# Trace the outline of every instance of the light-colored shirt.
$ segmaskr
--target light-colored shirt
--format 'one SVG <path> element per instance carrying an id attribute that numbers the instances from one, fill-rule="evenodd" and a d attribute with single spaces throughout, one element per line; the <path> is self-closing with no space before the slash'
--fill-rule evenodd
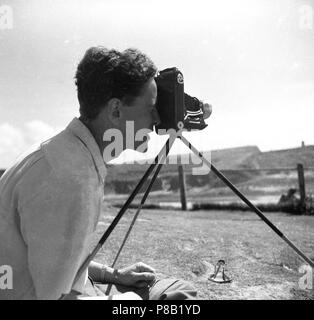
<path id="1" fill-rule="evenodd" d="M 99 148 L 93 136 L 87 127 L 79 119 L 74 118 L 64 131 L 22 155 L 13 166 L 6 170 L 0 180 L 0 265 L 9 265 L 13 271 L 13 289 L 0 289 L 0 299 L 58 299 L 63 294 L 69 293 L 73 289 L 83 293 L 87 277 L 86 271 L 77 283 L 73 284 L 76 273 L 83 262 L 92 249 L 92 243 L 103 202 L 106 167 Z"/>

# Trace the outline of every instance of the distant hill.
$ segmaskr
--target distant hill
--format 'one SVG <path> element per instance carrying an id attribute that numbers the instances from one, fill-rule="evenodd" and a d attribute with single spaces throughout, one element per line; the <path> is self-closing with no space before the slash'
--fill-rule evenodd
<path id="1" fill-rule="evenodd" d="M 210 160 L 219 170 L 225 171 L 233 183 L 239 184 L 245 184 L 249 181 L 259 184 L 259 180 L 265 179 L 265 174 L 248 172 L 247 169 L 261 169 L 296 168 L 298 163 L 303 163 L 305 167 L 314 167 L 314 146 L 308 146 L 299 148 L 261 152 L 257 146 L 246 146 L 242 147 L 232 148 L 203 152 L 206 158 Z M 130 164 L 112 165 L 107 177 L 108 189 L 114 189 L 119 193 L 129 193 L 135 186 L 149 166 L 150 165 Z M 186 176 L 187 184 L 191 187 L 201 187 L 208 184 L 210 188 L 214 188 L 223 186 L 211 172 L 210 175 L 191 175 L 192 168 L 197 167 L 196 163 L 200 163 L 193 161 L 187 161 L 188 157 L 195 159 L 196 156 L 186 154 L 176 159 L 178 163 L 183 163 Z M 165 189 L 174 190 L 178 189 L 177 164 L 171 164 L 176 156 L 172 156 L 168 162 L 163 167 L 154 185 L 154 190 L 158 190 Z M 286 178 L 280 182 L 284 186 L 287 182 Z M 266 173 L 266 177 L 271 174 Z"/>
<path id="2" fill-rule="evenodd" d="M 268 168 L 272 169 L 281 168 L 292 168 L 296 167 L 298 163 L 302 163 L 306 167 L 314 167 L 314 146 L 307 146 L 299 148 L 261 152 L 257 146 L 243 146 L 245 147 L 240 147 L 208 151 L 203 152 L 204 156 L 208 159 L 220 170 L 245 169 L 259 169 Z M 193 154 L 185 154 L 180 156 L 170 156 L 169 159 L 162 170 L 162 173 L 167 173 L 176 172 L 176 166 L 170 163 L 184 164 L 185 170 L 188 172 L 200 162 L 194 161 L 198 157 Z M 112 166 L 113 174 L 116 178 L 120 175 L 126 175 L 131 179 L 140 172 L 144 172 L 148 167 L 148 165 L 132 164 L 120 164 Z M 175 157 L 178 160 L 175 162 Z M 188 160 L 190 156 L 190 162 Z"/>
<path id="3" fill-rule="evenodd" d="M 243 147 L 231 148 L 228 149 L 214 150 L 210 152 L 212 161 L 215 166 L 221 170 L 235 169 L 246 168 L 249 158 L 258 156 L 262 153 L 257 146 L 247 146 Z M 205 156 L 209 153 L 206 151 Z"/>
<path id="4" fill-rule="evenodd" d="M 259 169 L 262 168 L 277 168 L 281 167 L 286 168 L 291 168 L 296 167 L 298 163 L 302 163 L 306 167 L 314 167 L 314 146 L 305 146 L 305 147 L 290 149 L 270 151 L 268 152 L 262 152 L 258 154 L 254 154 L 247 158 L 243 163 L 243 165 L 249 168 Z"/>
<path id="5" fill-rule="evenodd" d="M 212 163 L 220 170 L 240 169 L 264 169 L 268 168 L 272 169 L 281 168 L 292 168 L 296 167 L 298 163 L 302 163 L 306 167 L 314 167 L 314 146 L 311 145 L 298 148 L 261 152 L 257 146 L 249 146 L 233 148 L 218 150 L 214 150 L 210 152 L 205 152 L 203 153 L 207 159 L 211 159 Z"/>

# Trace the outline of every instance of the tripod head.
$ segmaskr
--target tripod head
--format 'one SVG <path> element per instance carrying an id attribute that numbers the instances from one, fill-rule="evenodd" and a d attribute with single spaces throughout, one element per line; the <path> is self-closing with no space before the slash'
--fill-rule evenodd
<path id="1" fill-rule="evenodd" d="M 157 103 L 156 105 L 161 121 L 155 128 L 156 134 L 163 134 L 170 129 L 174 129 L 175 131 L 184 129 L 189 131 L 192 130 L 201 130 L 208 126 L 207 125 L 204 120 L 209 117 L 212 111 L 212 107 L 208 103 L 204 103 L 200 100 L 185 93 L 184 90 L 184 78 L 182 73 L 177 68 L 173 67 L 160 71 L 158 75 L 155 79 L 157 86 Z"/>

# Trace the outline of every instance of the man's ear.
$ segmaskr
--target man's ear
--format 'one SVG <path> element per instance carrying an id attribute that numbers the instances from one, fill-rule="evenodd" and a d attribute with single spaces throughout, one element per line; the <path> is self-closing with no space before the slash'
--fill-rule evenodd
<path id="1" fill-rule="evenodd" d="M 108 101 L 107 109 L 108 111 L 108 117 L 111 122 L 115 125 L 118 126 L 121 119 L 121 115 L 122 115 L 121 111 L 122 103 L 120 99 L 116 98 L 113 98 Z"/>

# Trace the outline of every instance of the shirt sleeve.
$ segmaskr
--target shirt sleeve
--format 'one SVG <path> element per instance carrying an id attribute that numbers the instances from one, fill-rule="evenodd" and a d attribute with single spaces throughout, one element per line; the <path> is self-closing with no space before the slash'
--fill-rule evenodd
<path id="1" fill-rule="evenodd" d="M 80 181 L 74 177 L 68 178 L 63 177 L 61 178 L 51 174 L 37 193 L 19 205 L 19 210 L 21 225 L 21 231 L 27 246 L 28 262 L 29 270 L 32 277 L 35 289 L 36 295 L 38 299 L 58 299 L 62 294 L 70 292 L 76 273 L 89 252 L 90 237 L 93 232 L 95 222 L 94 221 L 95 212 L 90 212 L 94 209 L 92 206 L 93 201 L 92 196 L 92 191 L 87 181 Z"/>

